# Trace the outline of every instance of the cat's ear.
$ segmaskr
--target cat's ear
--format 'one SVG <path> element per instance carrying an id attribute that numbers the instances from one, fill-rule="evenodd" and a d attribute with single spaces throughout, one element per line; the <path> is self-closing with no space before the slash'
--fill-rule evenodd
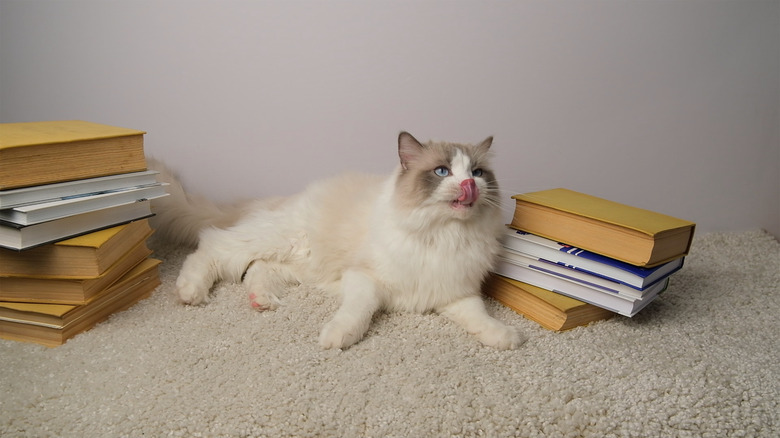
<path id="1" fill-rule="evenodd" d="M 477 150 L 482 153 L 487 153 L 492 144 L 493 140 L 492 136 L 487 137 L 482 143 L 477 146 Z"/>
<path id="2" fill-rule="evenodd" d="M 423 150 L 422 144 L 407 132 L 400 132 L 398 139 L 398 151 L 401 164 L 404 170 L 408 170 L 410 163 L 414 162 L 421 154 Z"/>

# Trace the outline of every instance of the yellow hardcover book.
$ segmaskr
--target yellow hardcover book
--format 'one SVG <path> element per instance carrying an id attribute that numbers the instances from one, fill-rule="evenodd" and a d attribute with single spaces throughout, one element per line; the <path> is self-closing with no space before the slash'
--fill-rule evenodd
<path id="1" fill-rule="evenodd" d="M 517 201 L 511 226 L 515 228 L 638 266 L 654 266 L 665 263 L 688 254 L 695 229 L 695 223 L 659 213 L 623 204 L 562 188 L 548 190 L 512 196 Z"/>
<path id="2" fill-rule="evenodd" d="M 158 270 L 159 260 L 150 258 L 143 261 L 112 285 L 91 299 L 86 304 L 77 306 L 70 305 L 0 302 L 0 338 L 37 343 L 52 347 L 60 345 L 73 336 L 91 328 L 111 315 L 127 308 L 150 295 L 160 283 Z"/>
<path id="3" fill-rule="evenodd" d="M 148 221 L 144 219 L 51 244 L 49 244 L 23 251 L 0 248 L 0 277 L 19 276 L 46 276 L 64 278 L 85 278 L 96 277 L 102 274 L 140 242 L 145 240 L 153 233 Z"/>
<path id="4" fill-rule="evenodd" d="M 112 284 L 118 279 L 149 256 L 152 252 L 147 246 L 145 241 L 142 241 L 99 276 L 93 278 L 77 279 L 48 276 L 24 277 L 0 277 L 0 301 L 63 304 L 70 304 L 79 305 L 84 304 L 101 291 Z"/>
<path id="5" fill-rule="evenodd" d="M 612 317 L 616 314 L 605 309 L 550 291 L 532 285 L 495 274 L 491 274 L 484 287 L 485 294 L 493 298 L 522 315 L 538 323 L 549 330 L 562 331 Z"/>
<path id="6" fill-rule="evenodd" d="M 146 170 L 146 162 L 143 149 L 143 131 L 75 120 L 69 121 L 54 121 L 0 124 L 0 190 L 4 190 L 81 179 Z"/>

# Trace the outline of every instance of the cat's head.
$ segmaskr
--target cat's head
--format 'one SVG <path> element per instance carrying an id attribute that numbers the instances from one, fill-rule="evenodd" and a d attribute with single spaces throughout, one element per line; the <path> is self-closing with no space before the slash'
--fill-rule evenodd
<path id="1" fill-rule="evenodd" d="M 500 209 L 500 198 L 497 180 L 489 162 L 489 152 L 493 138 L 489 137 L 479 144 L 475 145 L 430 141 L 422 144 L 407 132 L 402 132 L 398 138 L 398 151 L 401 164 L 396 185 L 396 199 L 400 207 L 411 210 L 424 209 L 444 219 L 450 218 L 468 220 L 476 215 L 493 214 Z"/>

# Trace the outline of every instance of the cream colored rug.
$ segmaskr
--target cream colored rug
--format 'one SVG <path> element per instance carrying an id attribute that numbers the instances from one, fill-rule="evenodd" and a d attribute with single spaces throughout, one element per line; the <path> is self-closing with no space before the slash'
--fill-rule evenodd
<path id="1" fill-rule="evenodd" d="M 290 290 L 281 309 L 263 314 L 253 311 L 240 285 L 218 283 L 210 304 L 194 308 L 178 304 L 173 294 L 173 283 L 186 251 L 158 245 L 156 255 L 165 261 L 161 268 L 162 284 L 151 298 L 55 349 L 0 340 L 0 437 L 288 437 L 433 437 L 443 436 L 600 437 L 611 436 L 780 437 L 780 244 L 765 232 L 715 233 L 698 237 L 682 271 L 674 276 L 670 289 L 633 319 L 620 317 L 563 333 L 552 333 L 491 301 L 488 309 L 497 317 L 518 327 L 530 340 L 517 351 L 497 351 L 483 346 L 448 320 L 435 315 L 378 314 L 365 340 L 345 351 L 322 351 L 317 344 L 318 330 L 337 307 L 337 301 L 304 287 Z"/>

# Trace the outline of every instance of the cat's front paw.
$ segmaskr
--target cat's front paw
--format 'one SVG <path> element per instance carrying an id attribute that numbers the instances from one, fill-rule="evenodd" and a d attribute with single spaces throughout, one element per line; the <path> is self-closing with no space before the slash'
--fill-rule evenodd
<path id="1" fill-rule="evenodd" d="M 477 334 L 478 338 L 483 344 L 503 350 L 516 349 L 525 342 L 525 338 L 513 327 L 505 325 L 501 323 L 496 323 Z"/>
<path id="2" fill-rule="evenodd" d="M 180 277 L 176 280 L 176 293 L 179 299 L 183 304 L 196 305 L 203 303 L 205 301 L 208 294 L 208 290 L 200 287 L 199 286 Z"/>
<path id="3" fill-rule="evenodd" d="M 320 346 L 325 349 L 344 349 L 358 342 L 363 336 L 364 332 L 359 329 L 335 320 L 330 320 L 323 328 L 320 333 L 319 342 Z"/>

